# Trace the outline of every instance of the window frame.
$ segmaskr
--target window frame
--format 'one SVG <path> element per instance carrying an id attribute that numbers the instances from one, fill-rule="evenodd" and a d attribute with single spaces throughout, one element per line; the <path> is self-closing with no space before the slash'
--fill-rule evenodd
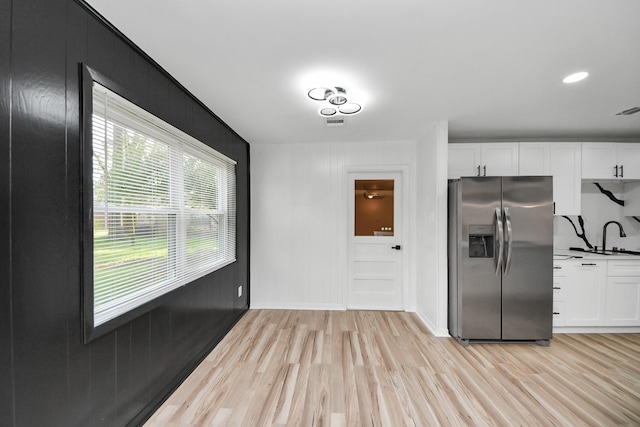
<path id="1" fill-rule="evenodd" d="M 176 293 L 183 292 L 183 288 L 193 282 L 219 269 L 236 262 L 236 258 L 224 263 L 181 286 L 167 291 L 142 304 L 99 324 L 95 323 L 94 288 L 94 247 L 93 196 L 93 126 L 92 122 L 93 110 L 93 83 L 97 83 L 146 111 L 161 121 L 170 125 L 170 123 L 154 114 L 136 99 L 132 93 L 85 64 L 81 64 L 81 120 L 80 141 L 82 166 L 81 167 L 81 253 L 83 258 L 81 263 L 82 329 L 83 342 L 87 343 L 121 326 L 161 305 L 170 299 L 175 297 Z M 237 251 L 237 235 L 233 241 Z M 190 149 L 186 148 L 185 153 L 193 153 Z M 154 288 L 152 292 L 158 290 Z"/>

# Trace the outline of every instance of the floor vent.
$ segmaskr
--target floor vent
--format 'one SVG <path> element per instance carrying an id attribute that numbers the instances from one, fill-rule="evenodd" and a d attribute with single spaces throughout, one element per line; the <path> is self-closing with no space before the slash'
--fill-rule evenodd
<path id="1" fill-rule="evenodd" d="M 622 115 L 626 116 L 638 113 L 639 111 L 640 113 L 640 107 L 633 107 L 615 114 L 616 115 Z"/>
<path id="2" fill-rule="evenodd" d="M 326 122 L 327 126 L 340 126 L 345 125 L 346 121 L 346 117 L 328 117 L 327 119 L 326 117 Z"/>

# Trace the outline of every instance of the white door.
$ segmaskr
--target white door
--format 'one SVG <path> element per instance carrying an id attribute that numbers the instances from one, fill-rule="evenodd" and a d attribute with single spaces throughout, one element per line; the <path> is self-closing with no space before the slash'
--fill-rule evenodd
<path id="1" fill-rule="evenodd" d="M 347 309 L 396 310 L 403 310 L 402 297 L 402 211 L 402 174 L 398 172 L 358 173 L 349 173 L 349 224 L 348 231 L 349 235 L 348 284 Z"/>

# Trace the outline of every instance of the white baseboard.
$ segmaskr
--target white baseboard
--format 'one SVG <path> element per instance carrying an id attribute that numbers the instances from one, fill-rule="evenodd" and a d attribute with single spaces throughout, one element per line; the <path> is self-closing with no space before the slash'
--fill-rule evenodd
<path id="1" fill-rule="evenodd" d="M 318 304 L 314 303 L 310 304 L 300 303 L 267 303 L 269 302 L 253 303 L 253 301 L 250 305 L 250 309 L 257 309 L 292 310 L 321 310 L 338 311 L 342 311 L 347 310 L 345 306 L 333 304 Z"/>
<path id="2" fill-rule="evenodd" d="M 599 334 L 606 333 L 640 333 L 640 327 L 553 327 L 553 334 L 574 333 L 578 334 L 583 333 Z"/>
<path id="3" fill-rule="evenodd" d="M 437 328 L 425 314 L 420 311 L 416 310 L 415 312 L 428 329 L 431 331 L 434 336 L 439 337 L 450 337 L 448 329 L 444 328 Z"/>

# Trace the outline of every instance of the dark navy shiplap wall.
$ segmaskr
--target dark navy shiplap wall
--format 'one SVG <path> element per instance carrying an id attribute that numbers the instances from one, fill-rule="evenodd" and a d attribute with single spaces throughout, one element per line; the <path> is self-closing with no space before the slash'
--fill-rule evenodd
<path id="1" fill-rule="evenodd" d="M 248 308 L 249 204 L 249 146 L 154 63 L 78 1 L 70 0 L 0 0 L 0 387 L 0 426 L 116 426 L 140 424 L 227 332 Z M 86 345 L 82 344 L 81 330 L 80 139 L 80 63 L 84 63 L 135 93 L 138 102 L 158 116 L 237 161 L 237 262 L 175 291 L 168 302 Z M 245 287 L 244 297 L 237 298 L 237 285 Z"/>

